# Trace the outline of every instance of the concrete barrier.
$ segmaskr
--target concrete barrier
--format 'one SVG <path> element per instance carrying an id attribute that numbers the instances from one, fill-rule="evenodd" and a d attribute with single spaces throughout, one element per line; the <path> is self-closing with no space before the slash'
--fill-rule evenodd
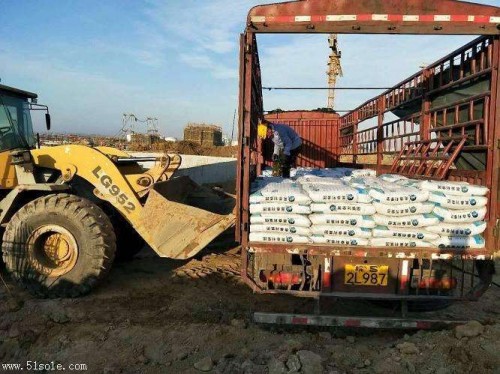
<path id="1" fill-rule="evenodd" d="M 180 168 L 175 175 L 178 176 L 188 176 L 198 184 L 221 184 L 233 181 L 236 179 L 236 158 L 187 155 L 181 155 L 182 161 Z M 137 157 L 156 157 L 161 155 L 160 153 L 138 152 L 130 152 L 131 155 Z M 142 165 L 148 169 L 153 166 L 153 162 L 146 162 Z"/>

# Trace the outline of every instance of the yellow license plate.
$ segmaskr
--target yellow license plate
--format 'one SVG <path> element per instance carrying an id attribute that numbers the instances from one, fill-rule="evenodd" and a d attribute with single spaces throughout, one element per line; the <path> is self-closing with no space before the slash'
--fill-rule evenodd
<path id="1" fill-rule="evenodd" d="M 388 282 L 388 271 L 389 267 L 385 265 L 373 265 L 363 264 L 359 265 L 345 264 L 345 274 L 344 279 L 346 285 L 363 286 L 387 286 Z"/>

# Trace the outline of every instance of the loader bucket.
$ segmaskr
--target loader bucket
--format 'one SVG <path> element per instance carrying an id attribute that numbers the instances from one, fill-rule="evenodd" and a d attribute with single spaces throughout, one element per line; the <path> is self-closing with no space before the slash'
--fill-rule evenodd
<path id="1" fill-rule="evenodd" d="M 235 198 L 230 195 L 200 186 L 186 176 L 181 176 L 162 182 L 156 183 L 149 193 L 140 218 L 141 227 L 148 235 L 148 244 L 162 257 L 178 259 L 186 259 L 195 255 L 221 233 L 233 225 L 235 221 L 234 209 L 235 205 Z"/>

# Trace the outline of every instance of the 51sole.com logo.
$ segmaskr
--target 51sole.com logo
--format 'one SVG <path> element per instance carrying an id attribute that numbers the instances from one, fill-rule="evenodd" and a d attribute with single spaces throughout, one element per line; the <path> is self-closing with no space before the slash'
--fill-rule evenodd
<path id="1" fill-rule="evenodd" d="M 48 362 L 31 361 L 27 361 L 23 364 L 19 363 L 3 363 L 0 365 L 1 371 L 6 372 L 14 372 L 18 371 L 31 372 L 48 372 L 71 371 L 88 371 L 88 364 L 74 363 L 66 365 L 61 364 L 54 361 Z"/>

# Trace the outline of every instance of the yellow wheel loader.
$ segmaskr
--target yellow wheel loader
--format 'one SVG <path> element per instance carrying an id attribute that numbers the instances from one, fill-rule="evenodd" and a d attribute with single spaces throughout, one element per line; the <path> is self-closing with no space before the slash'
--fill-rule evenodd
<path id="1" fill-rule="evenodd" d="M 38 104 L 36 94 L 0 85 L 0 224 L 3 230 L 1 250 L 6 269 L 16 281 L 36 295 L 48 297 L 76 297 L 87 293 L 107 274 L 115 257 L 127 258 L 146 243 L 161 256 L 176 259 L 186 259 L 195 255 L 217 236 L 234 224 L 234 196 L 197 185 L 188 177 L 174 175 L 181 163 L 180 155 L 164 155 L 160 157 L 132 157 L 126 153 L 110 147 L 89 147 L 81 145 L 66 145 L 40 148 L 32 129 L 31 110 L 45 110 L 46 128 L 50 129 L 50 115 L 46 106 Z M 154 160 L 154 166 L 147 170 L 140 165 Z"/>

